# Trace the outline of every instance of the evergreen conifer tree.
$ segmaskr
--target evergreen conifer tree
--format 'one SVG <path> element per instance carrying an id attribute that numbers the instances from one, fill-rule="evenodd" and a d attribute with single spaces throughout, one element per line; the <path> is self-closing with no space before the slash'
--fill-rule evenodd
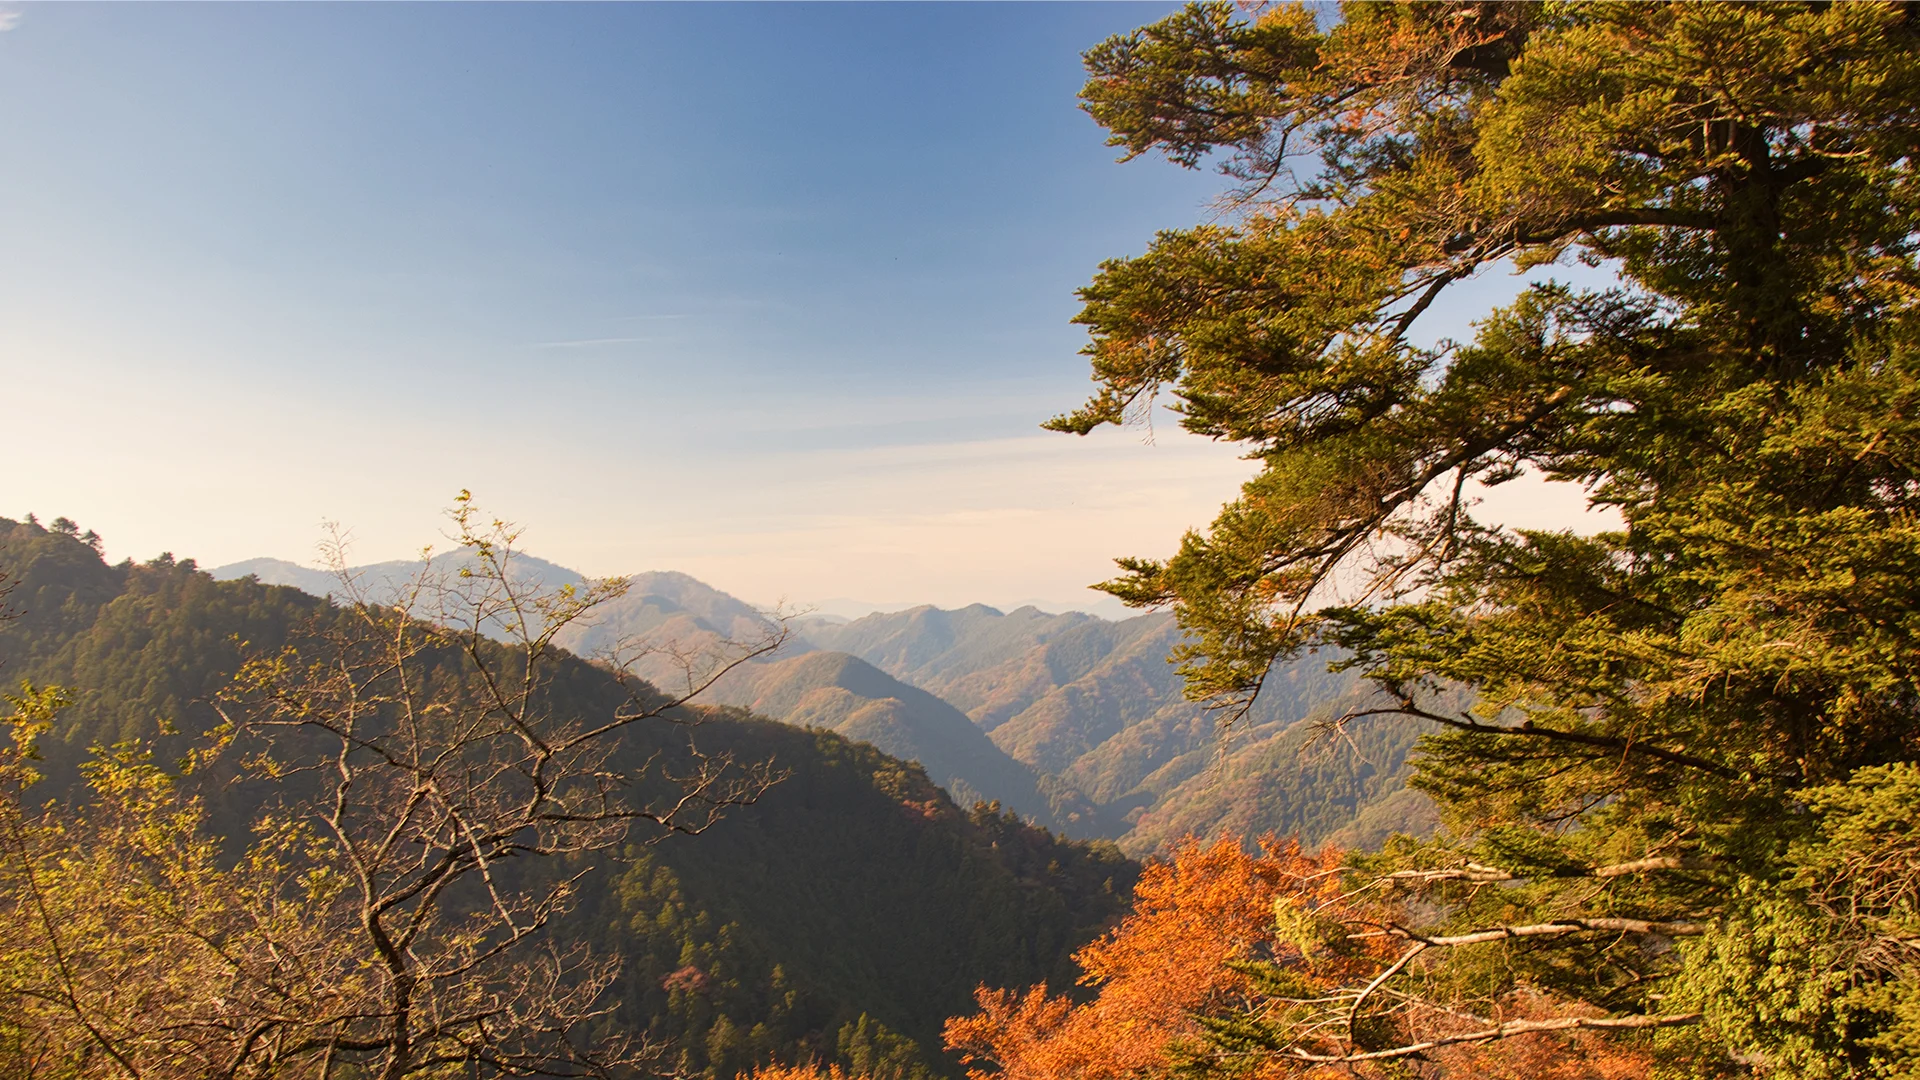
<path id="1" fill-rule="evenodd" d="M 1107 590 L 1136 605 L 1172 605 L 1191 637 L 1181 657 L 1191 693 L 1244 706 L 1277 660 L 1332 645 L 1376 683 L 1379 697 L 1344 722 L 1393 712 L 1432 722 L 1417 781 L 1447 812 L 1445 837 L 1358 862 L 1356 886 L 1418 902 L 1351 932 L 1401 941 L 1406 951 L 1330 1001 L 1334 1022 L 1241 1023 L 1215 1047 L 1212 1063 L 1402 1061 L 1436 1038 L 1496 1039 L 1538 1029 L 1502 1010 L 1522 991 L 1569 1003 L 1566 1022 L 1657 1041 L 1674 1069 L 1829 1077 L 1911 1073 L 1920 1054 L 1920 939 L 1915 936 L 1914 761 L 1920 754 L 1920 185 L 1920 11 L 1906 4 L 1462 3 L 1349 4 L 1325 27 L 1308 7 L 1202 3 L 1089 51 L 1085 106 L 1129 157 L 1157 151 L 1187 166 L 1223 161 L 1234 211 L 1213 224 L 1160 234 L 1143 256 L 1107 262 L 1083 294 L 1097 394 L 1049 426 L 1074 433 L 1125 420 L 1170 390 L 1190 430 L 1241 445 L 1264 466 L 1206 532 L 1191 532 L 1171 559 L 1127 559 Z M 1423 349 L 1409 333 L 1471 275 L 1572 260 L 1617 271 L 1617 288 L 1534 287 L 1478 324 L 1472 341 Z M 1578 484 L 1620 524 L 1598 535 L 1501 529 L 1476 520 L 1472 492 L 1531 475 Z"/>

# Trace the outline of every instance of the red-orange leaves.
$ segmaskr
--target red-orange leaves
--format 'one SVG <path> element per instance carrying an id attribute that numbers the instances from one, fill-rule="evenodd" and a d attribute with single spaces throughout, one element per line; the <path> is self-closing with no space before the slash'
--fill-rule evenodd
<path id="1" fill-rule="evenodd" d="M 1095 1000 L 1078 1006 L 1037 986 L 1024 993 L 979 989 L 980 1013 L 948 1021 L 946 1044 L 963 1056 L 975 1080 L 1121 1080 L 1157 1074 L 1172 1064 L 1181 1043 L 1201 1034 L 1196 1016 L 1249 1006 L 1250 982 L 1232 963 L 1267 958 L 1297 968 L 1308 978 L 1338 978 L 1344 971 L 1319 970 L 1333 961 L 1309 959 L 1295 942 L 1278 939 L 1275 903 L 1316 916 L 1338 893 L 1338 852 L 1307 856 L 1296 845 L 1264 841 L 1260 855 L 1250 855 L 1233 839 L 1206 847 L 1190 842 L 1169 862 L 1147 866 L 1136 888 L 1134 910 L 1119 927 L 1075 955 L 1085 972 L 1082 983 L 1099 989 Z"/>
<path id="2" fill-rule="evenodd" d="M 1509 1021 L 1549 1021 L 1599 1012 L 1575 1008 L 1525 986 L 1434 997 L 1392 979 L 1416 973 L 1425 958 L 1405 934 L 1382 929 L 1409 925 L 1414 913 L 1397 906 L 1390 893 L 1343 874 L 1339 851 L 1310 855 L 1269 838 L 1251 855 L 1233 838 L 1206 847 L 1190 841 L 1168 862 L 1149 865 L 1139 879 L 1132 912 L 1119 926 L 1075 955 L 1097 996 L 1082 1005 L 1039 986 L 1024 991 L 978 989 L 979 1012 L 947 1022 L 946 1042 L 967 1063 L 971 1080 L 1159 1080 L 1177 1071 L 1234 1080 L 1328 1077 L 1380 1080 L 1414 1071 L 1425 1077 L 1513 1080 L 1637 1080 L 1649 1071 L 1644 1045 L 1591 1031 L 1533 1029 L 1504 1038 L 1486 1031 Z"/>
<path id="3" fill-rule="evenodd" d="M 991 1065 L 993 1069 L 969 1068 L 970 1078 L 1001 1076 L 1013 1080 L 1038 1080 L 1046 1076 L 1106 1076 L 1122 1074 L 1090 1068 L 1096 1048 L 1084 1045 L 1086 1008 L 1075 1010 L 1068 998 L 1048 995 L 1045 986 L 1034 986 L 1023 994 L 1012 990 L 995 990 L 982 986 L 975 993 L 980 1012 L 972 1016 L 950 1018 L 944 1030 L 948 1048 L 957 1051 L 970 1066 L 976 1063 Z M 1073 1060 L 1079 1068 L 1058 1071 L 1056 1061 Z M 1074 1032 L 1067 1032 L 1068 1017 L 1078 1011 Z"/>

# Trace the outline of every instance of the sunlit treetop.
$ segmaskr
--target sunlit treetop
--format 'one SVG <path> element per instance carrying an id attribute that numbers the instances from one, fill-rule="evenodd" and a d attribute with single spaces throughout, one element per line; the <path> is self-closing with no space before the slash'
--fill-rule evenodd
<path id="1" fill-rule="evenodd" d="M 1111 591 L 1140 603 L 1201 597 L 1174 580 L 1210 561 L 1240 601 L 1289 611 L 1339 563 L 1389 532 L 1437 554 L 1465 519 L 1448 491 L 1469 478 L 1496 482 L 1524 466 L 1594 485 L 1598 499 L 1632 506 L 1679 477 L 1663 458 L 1677 422 L 1660 401 L 1706 402 L 1755 379 L 1802 377 L 1839 361 L 1864 327 L 1913 305 L 1920 66 L 1914 13 L 1899 4 L 1352 4 L 1324 29 L 1306 6 L 1269 6 L 1251 18 L 1226 3 L 1202 3 L 1089 51 L 1084 106 L 1129 157 L 1157 151 L 1191 168 L 1215 161 L 1229 178 L 1228 211 L 1217 223 L 1160 234 L 1144 256 L 1108 261 L 1083 295 L 1097 393 L 1085 407 L 1048 425 L 1075 433 L 1127 419 L 1165 389 L 1192 431 L 1246 444 L 1269 468 L 1174 568 L 1135 560 Z M 1408 331 L 1458 281 L 1491 264 L 1576 260 L 1617 268 L 1624 287 L 1604 294 L 1541 289 L 1483 325 L 1479 340 L 1459 348 L 1414 348 Z M 1221 613 L 1257 639 L 1272 625 Z M 1245 668 L 1209 685 L 1226 690 L 1254 678 Z M 1209 546 L 1238 549 L 1240 558 L 1205 560 Z M 1389 576 L 1408 582 L 1404 557 Z"/>

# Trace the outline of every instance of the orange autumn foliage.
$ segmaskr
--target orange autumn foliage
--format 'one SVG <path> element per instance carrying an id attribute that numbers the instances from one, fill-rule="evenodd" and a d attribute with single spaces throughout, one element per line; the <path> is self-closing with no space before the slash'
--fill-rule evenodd
<path id="1" fill-rule="evenodd" d="M 1096 998 L 1080 1005 L 1039 985 L 1024 992 L 978 988 L 979 1012 L 947 1021 L 945 1043 L 967 1063 L 970 1080 L 1136 1080 L 1167 1075 L 1185 1051 L 1203 1053 L 1201 1016 L 1259 1013 L 1263 1000 L 1236 961 L 1264 960 L 1289 968 L 1319 992 L 1366 984 L 1393 961 L 1399 947 L 1382 939 L 1341 949 L 1294 942 L 1280 928 L 1282 911 L 1295 923 L 1332 926 L 1334 937 L 1345 937 L 1341 923 L 1375 925 L 1390 912 L 1362 909 L 1342 893 L 1341 853 L 1330 849 L 1313 856 L 1267 837 L 1254 855 L 1230 837 L 1208 847 L 1190 840 L 1168 861 L 1146 866 L 1136 888 L 1133 911 L 1120 925 L 1076 954 L 1084 985 L 1098 989 Z M 1249 1080 L 1397 1075 L 1490 1078 L 1494 1080 L 1642 1080 L 1651 1066 L 1645 1055 L 1591 1033 L 1579 1032 L 1444 1047 L 1394 1065 L 1366 1063 L 1340 1068 L 1289 1060 L 1279 1054 L 1237 1062 L 1232 1074 Z M 1546 996 L 1523 992 L 1504 996 L 1501 1012 L 1508 1018 L 1540 1019 L 1561 1014 Z"/>
<path id="2" fill-rule="evenodd" d="M 976 996 L 981 1012 L 947 1022 L 947 1046 L 961 1055 L 975 1080 L 1120 1080 L 1165 1070 L 1176 1043 L 1201 1033 L 1193 1014 L 1244 1003 L 1250 991 L 1247 977 L 1228 966 L 1232 960 L 1288 956 L 1306 964 L 1296 947 L 1275 939 L 1274 901 L 1279 898 L 1331 904 L 1338 894 L 1340 853 L 1331 849 L 1312 857 L 1295 845 L 1263 840 L 1258 856 L 1247 853 L 1236 839 L 1224 839 L 1209 847 L 1190 841 L 1170 861 L 1147 866 L 1135 889 L 1134 910 L 1119 927 L 1075 954 L 1085 973 L 1081 983 L 1100 988 L 1096 999 L 1080 1007 L 1038 985 L 1024 993 L 981 987 Z M 1336 979 L 1345 971 L 1326 971 Z"/>

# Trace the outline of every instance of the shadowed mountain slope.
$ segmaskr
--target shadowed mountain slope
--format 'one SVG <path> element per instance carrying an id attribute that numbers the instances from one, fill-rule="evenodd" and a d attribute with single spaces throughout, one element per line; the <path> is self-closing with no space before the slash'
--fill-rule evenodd
<path id="1" fill-rule="evenodd" d="M 894 757 L 918 761 L 963 806 L 990 799 L 1039 823 L 1079 836 L 1113 832 L 1113 824 L 1101 820 L 1090 801 L 1045 779 L 1028 766 L 1008 756 L 951 704 L 927 692 L 901 682 L 856 657 L 840 652 L 815 651 L 781 660 L 739 668 L 715 687 L 715 699 L 799 726 L 823 728 L 884 749 Z"/>
<path id="2" fill-rule="evenodd" d="M 1044 774 L 1055 776 L 1125 823 L 1120 842 L 1129 851 L 1154 851 L 1188 832 L 1298 833 L 1311 844 L 1327 838 L 1403 786 L 1414 731 L 1403 726 L 1368 733 L 1365 753 L 1352 738 L 1334 747 L 1313 740 L 1311 719 L 1330 715 L 1365 693 L 1352 675 L 1327 671 L 1327 656 L 1308 656 L 1274 671 L 1253 711 L 1225 733 L 1205 707 L 1183 699 L 1181 678 L 1166 658 L 1181 634 L 1171 615 L 1150 614 L 1114 623 L 1079 614 L 1049 615 L 1030 608 L 1007 613 L 976 605 L 956 611 L 922 608 L 835 624 L 807 623 L 801 631 L 817 646 L 848 651 L 963 708 L 1002 750 Z"/>
<path id="3" fill-rule="evenodd" d="M 1252 712 L 1224 734 L 1210 711 L 1183 698 L 1181 678 L 1166 658 L 1181 634 L 1170 614 L 1150 614 L 1115 622 L 1080 613 L 1050 614 L 1031 607 L 1005 612 L 975 604 L 957 611 L 923 607 L 853 619 L 801 619 L 780 653 L 735 671 L 714 688 L 715 699 L 788 723 L 831 730 L 900 758 L 921 761 L 962 806 L 989 799 L 1069 835 L 1116 837 L 1128 852 L 1151 853 L 1187 832 L 1298 833 L 1311 844 L 1346 829 L 1382 799 L 1396 798 L 1393 812 L 1375 811 L 1367 821 L 1425 822 L 1424 803 L 1401 791 L 1415 737 L 1411 728 L 1355 733 L 1334 746 L 1313 738 L 1310 719 L 1327 717 L 1365 693 L 1352 675 L 1327 671 L 1327 656 L 1309 656 L 1274 670 Z M 675 689 L 686 683 L 685 657 L 774 630 L 763 613 L 682 573 L 636 574 L 625 596 L 604 606 L 590 626 L 568 631 L 559 642 L 582 656 L 639 655 L 634 672 Z M 268 559 L 216 569 L 215 577 L 249 572 L 314 589 L 325 587 L 317 572 Z M 523 555 L 519 572 L 550 585 L 581 581 L 572 571 Z M 363 581 L 395 581 L 418 564 L 392 563 L 359 569 Z"/>
<path id="4" fill-rule="evenodd" d="M 917 768 L 825 730 L 810 731 L 719 707 L 687 711 L 704 752 L 773 763 L 787 775 L 755 805 L 737 809 L 706 834 L 564 868 L 583 873 L 579 904 L 555 930 L 562 938 L 603 943 L 625 956 L 616 1022 L 682 1047 L 681 1074 L 718 1080 L 771 1058 L 851 1062 L 854 1050 L 904 1080 L 961 1071 L 938 1054 L 943 1019 L 971 1008 L 974 986 L 1071 982 L 1069 955 L 1122 910 L 1135 868 L 1110 844 L 1069 844 L 1007 815 L 961 811 Z M 43 797 L 69 796 L 85 748 L 130 740 L 154 746 L 156 762 L 174 762 L 219 719 L 210 704 L 248 653 L 270 653 L 341 616 L 331 605 L 302 591 L 244 580 L 217 581 L 185 560 L 109 566 L 77 539 L 0 518 L 0 564 L 20 582 L 8 601 L 20 617 L 0 624 L 0 673 L 69 687 L 75 699 L 49 737 Z M 289 794 L 272 784 L 219 782 L 213 769 L 184 780 L 207 799 L 217 828 L 244 832 L 254 807 Z M 608 767 L 675 766 L 687 727 L 660 722 L 625 729 Z M 553 685 L 565 708 L 602 715 L 627 697 L 606 672 L 584 663 L 564 662 Z M 726 608 L 698 609 L 699 597 L 682 594 L 674 617 L 724 618 Z"/>
<path id="5" fill-rule="evenodd" d="M 1090 801 L 1057 781 L 1039 775 L 995 746 L 965 715 L 934 695 L 902 683 L 846 653 L 815 653 L 811 644 L 794 636 L 769 661 L 739 667 L 713 688 L 710 699 L 796 726 L 824 728 L 872 745 L 892 757 L 921 762 L 961 807 L 990 800 L 1048 827 L 1081 837 L 1114 835 L 1125 826 L 1100 814 Z M 711 667 L 728 642 L 759 641 L 779 628 L 767 616 L 741 601 L 679 572 L 650 572 L 629 577 L 626 594 L 599 607 L 588 620 L 563 632 L 556 642 L 578 655 L 594 658 L 618 655 L 638 675 L 677 693 Z M 338 576 L 273 560 L 254 560 L 213 570 L 216 579 L 247 576 L 289 584 L 318 596 L 342 591 Z M 423 567 L 399 561 L 349 569 L 370 597 L 382 600 Z M 510 566 L 529 585 L 582 585 L 581 575 L 535 558 L 517 554 Z M 435 558 L 432 569 L 445 572 L 459 567 L 455 555 Z"/>

